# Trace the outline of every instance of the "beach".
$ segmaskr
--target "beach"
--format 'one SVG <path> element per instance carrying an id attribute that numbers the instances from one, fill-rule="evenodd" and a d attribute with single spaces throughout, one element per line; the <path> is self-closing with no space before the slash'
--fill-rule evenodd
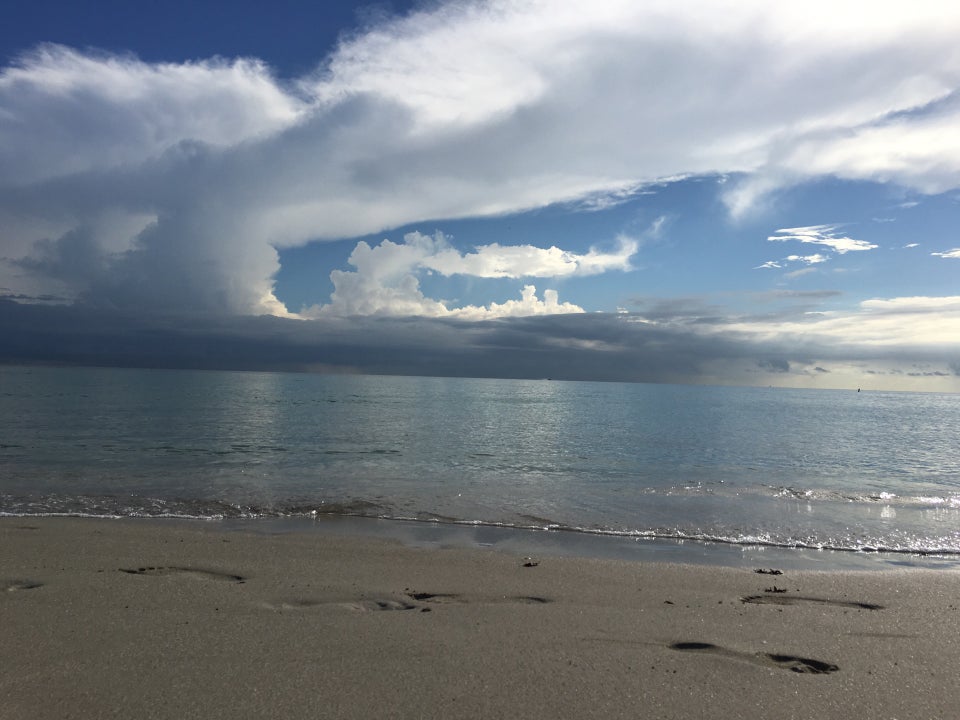
<path id="1" fill-rule="evenodd" d="M 681 565 L 576 557 L 525 557 L 488 549 L 411 547 L 384 539 L 324 534 L 229 531 L 218 523 L 67 518 L 0 518 L 0 607 L 3 641 L 0 645 L 2 718 L 369 718 L 592 717 L 617 718 L 947 718 L 960 706 L 955 670 L 960 663 L 960 572 L 914 568 L 876 572 L 825 572 Z"/>

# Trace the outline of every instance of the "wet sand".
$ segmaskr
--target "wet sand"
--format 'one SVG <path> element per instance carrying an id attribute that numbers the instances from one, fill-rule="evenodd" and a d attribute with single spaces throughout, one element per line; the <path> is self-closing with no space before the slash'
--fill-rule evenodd
<path id="1" fill-rule="evenodd" d="M 955 668 L 960 666 L 960 571 L 911 569 L 871 572 L 753 572 L 777 568 L 726 568 L 551 556 L 531 558 L 490 550 L 412 548 L 382 539 L 312 533 L 268 535 L 225 531 L 219 524 L 45 518 L 3 518 L 0 526 L 0 718 L 473 718 L 512 717 L 539 718 L 943 718 L 955 716 L 960 700 Z"/>

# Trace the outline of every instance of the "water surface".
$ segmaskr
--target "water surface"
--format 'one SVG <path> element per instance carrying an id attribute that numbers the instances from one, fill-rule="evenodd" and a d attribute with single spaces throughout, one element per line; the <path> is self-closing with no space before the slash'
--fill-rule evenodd
<path id="1" fill-rule="evenodd" d="M 960 397 L 955 395 L 573 382 L 114 369 L 0 367 L 0 509 L 1 513 L 261 519 L 347 515 L 721 543 L 747 547 L 812 548 L 960 557 Z"/>

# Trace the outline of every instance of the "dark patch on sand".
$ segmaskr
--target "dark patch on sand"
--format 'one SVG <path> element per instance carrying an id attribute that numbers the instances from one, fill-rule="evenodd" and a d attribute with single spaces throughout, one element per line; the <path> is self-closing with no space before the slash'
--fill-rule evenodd
<path id="1" fill-rule="evenodd" d="M 704 642 L 677 642 L 668 646 L 672 649 L 683 652 L 694 652 L 715 655 L 762 666 L 779 668 L 798 673 L 811 674 L 828 674 L 840 670 L 837 665 L 819 660 L 786 654 L 772 653 L 750 653 L 733 650 Z"/>
<path id="2" fill-rule="evenodd" d="M 740 598 L 743 603 L 758 604 L 793 605 L 808 603 L 858 609 L 875 610 L 883 609 L 882 605 L 871 603 L 855 601 L 838 600 L 805 596 L 767 595 L 753 595 Z"/>
<path id="3" fill-rule="evenodd" d="M 463 602 L 458 594 L 450 593 L 409 592 L 408 591 L 407 596 L 414 600 L 426 602 L 442 603 L 451 602 Z"/>

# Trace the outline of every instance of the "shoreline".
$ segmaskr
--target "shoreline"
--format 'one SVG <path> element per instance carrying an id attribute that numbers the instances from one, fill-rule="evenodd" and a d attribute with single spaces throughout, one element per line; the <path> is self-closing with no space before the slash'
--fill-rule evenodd
<path id="1" fill-rule="evenodd" d="M 767 563 L 794 570 L 882 571 L 907 567 L 923 569 L 960 570 L 960 555 L 945 555 L 891 551 L 822 549 L 753 544 L 684 538 L 644 537 L 558 528 L 531 528 L 482 524 L 341 515 L 321 515 L 316 518 L 232 519 L 223 521 L 225 530 L 237 528 L 254 532 L 313 532 L 354 537 L 373 537 L 398 541 L 412 548 L 483 548 L 521 554 L 536 553 L 555 556 L 740 568 L 749 568 Z"/>
<path id="2" fill-rule="evenodd" d="M 487 549 L 526 555 L 533 553 L 556 556 L 741 568 L 770 564 L 793 570 L 881 571 L 904 568 L 960 570 L 960 555 L 901 551 L 792 547 L 688 538 L 651 537 L 554 527 L 542 528 L 480 523 L 328 513 L 322 513 L 313 517 L 301 516 L 249 518 L 203 518 L 172 516 L 95 516 L 64 514 L 0 514 L 0 521 L 37 518 L 125 522 L 205 528 L 226 532 L 248 532 L 261 535 L 301 533 L 391 540 L 412 548 L 442 548 Z"/>
<path id="3" fill-rule="evenodd" d="M 755 569 L 538 554 L 532 560 L 502 547 L 412 547 L 395 539 L 327 532 L 259 532 L 204 523 L 26 517 L 0 519 L 0 609 L 4 622 L 0 717 L 204 717 L 489 717 L 722 718 L 760 713 L 785 718 L 946 717 L 960 705 L 960 691 L 953 676 L 960 654 L 952 629 L 960 617 L 960 572 L 906 568 L 880 572 L 784 570 L 782 575 L 757 574 Z"/>

